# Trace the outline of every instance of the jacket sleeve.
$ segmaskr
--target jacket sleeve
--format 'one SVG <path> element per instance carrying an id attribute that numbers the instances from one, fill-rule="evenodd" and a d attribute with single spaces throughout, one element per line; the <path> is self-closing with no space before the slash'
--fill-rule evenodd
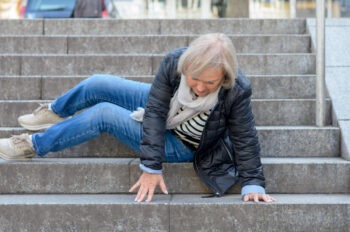
<path id="1" fill-rule="evenodd" d="M 236 92 L 237 96 L 234 97 L 234 101 L 232 105 L 228 121 L 230 138 L 233 144 L 236 165 L 242 187 L 249 185 L 257 185 L 265 188 L 265 179 L 263 174 L 263 170 L 260 158 L 260 146 L 255 126 L 255 122 L 251 107 L 251 97 L 252 91 L 249 83 L 244 83 L 242 84 L 238 84 L 233 88 L 238 88 Z"/>
<path id="2" fill-rule="evenodd" d="M 162 162 L 164 158 L 164 145 L 165 141 L 164 139 L 166 127 L 166 121 L 173 90 L 170 83 L 170 75 L 173 75 L 174 71 L 176 72 L 176 66 L 170 53 L 163 58 L 159 69 L 152 84 L 145 110 L 143 122 L 142 139 L 140 147 L 141 151 L 140 157 L 142 166 L 154 170 L 162 170 Z"/>

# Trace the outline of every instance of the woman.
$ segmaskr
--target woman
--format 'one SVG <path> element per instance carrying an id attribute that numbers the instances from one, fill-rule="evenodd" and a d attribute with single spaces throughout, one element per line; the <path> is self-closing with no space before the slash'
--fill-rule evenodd
<path id="1" fill-rule="evenodd" d="M 25 134 L 7 139 L 0 139 L 0 156 L 5 159 L 24 159 L 31 158 L 36 154 L 40 156 L 82 143 L 104 132 L 111 134 L 140 154 L 142 174 L 139 179 L 131 188 L 130 193 L 138 189 L 135 201 L 152 201 L 155 188 L 159 185 L 163 193 L 168 194 L 162 175 L 162 162 L 186 162 L 193 161 L 195 171 L 202 181 L 207 184 L 216 196 L 221 196 L 236 183 L 241 181 L 243 201 L 260 201 L 271 202 L 276 200 L 265 194 L 264 185 L 265 180 L 259 154 L 260 148 L 250 104 L 251 90 L 249 82 L 238 68 L 234 47 L 230 39 L 223 34 L 209 34 L 198 37 L 188 48 L 177 49 L 167 54 L 162 61 L 152 85 L 104 75 L 95 75 L 83 81 L 48 105 L 43 105 L 31 114 L 19 117 L 19 123 L 25 128 L 31 130 L 48 129 L 41 133 L 36 133 L 30 136 Z M 83 112 L 72 117 L 77 112 L 86 108 Z"/>

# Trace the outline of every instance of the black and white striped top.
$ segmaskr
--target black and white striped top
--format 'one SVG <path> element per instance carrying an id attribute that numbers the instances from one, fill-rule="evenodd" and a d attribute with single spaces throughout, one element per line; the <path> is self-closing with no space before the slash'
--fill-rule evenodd
<path id="1" fill-rule="evenodd" d="M 204 129 L 205 125 L 210 113 L 210 111 L 206 112 L 204 112 L 199 114 L 188 120 L 180 124 L 180 125 L 173 129 L 174 133 L 182 140 L 187 143 L 188 143 L 193 146 L 197 149 L 199 145 L 202 133 Z M 185 109 L 181 108 L 180 112 L 184 110 Z"/>

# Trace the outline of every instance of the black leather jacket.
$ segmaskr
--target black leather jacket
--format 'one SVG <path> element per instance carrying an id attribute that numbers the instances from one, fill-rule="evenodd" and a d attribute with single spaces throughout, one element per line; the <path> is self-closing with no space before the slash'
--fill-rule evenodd
<path id="1" fill-rule="evenodd" d="M 195 154 L 193 163 L 195 171 L 200 178 L 217 196 L 221 196 L 239 180 L 242 186 L 251 185 L 258 185 L 264 187 L 265 183 L 262 165 L 260 159 L 260 146 L 257 135 L 254 118 L 251 108 L 251 103 L 250 99 L 252 91 L 249 82 L 241 71 L 239 71 L 234 86 L 230 89 L 221 89 L 219 93 L 219 99 L 217 104 L 212 111 L 206 123 L 199 146 Z M 145 111 L 143 126 L 143 136 L 141 144 L 141 163 L 147 167 L 157 170 L 162 169 L 162 162 L 164 159 L 164 135 L 166 128 L 166 120 L 169 109 L 170 100 L 178 88 L 180 81 L 180 75 L 177 71 L 177 66 L 179 58 L 186 48 L 181 48 L 173 51 L 167 54 L 162 61 L 151 88 Z"/>

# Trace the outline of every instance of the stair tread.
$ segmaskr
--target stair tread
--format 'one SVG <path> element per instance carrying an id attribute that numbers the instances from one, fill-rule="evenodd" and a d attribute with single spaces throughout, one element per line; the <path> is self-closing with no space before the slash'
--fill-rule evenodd
<path id="1" fill-rule="evenodd" d="M 348 218 L 350 199 L 349 195 L 329 194 L 316 195 L 312 194 L 308 195 L 302 194 L 298 195 L 288 194 L 282 195 L 272 194 L 278 202 L 264 203 L 243 202 L 240 195 L 226 195 L 220 198 L 202 198 L 203 194 L 191 195 L 155 195 L 151 203 L 140 203 L 134 202 L 135 194 L 110 194 L 88 195 L 84 194 L 70 195 L 51 195 L 41 194 L 39 195 L 0 195 L 1 217 L 1 228 L 6 231 L 102 231 L 227 231 L 235 230 L 239 232 L 252 231 L 290 231 L 291 227 L 295 231 L 348 231 Z"/>
<path id="2" fill-rule="evenodd" d="M 18 161 L 9 161 L 0 159 L 0 164 L 3 165 L 9 164 L 8 165 L 34 164 L 45 165 L 55 164 L 59 165 L 80 163 L 87 164 L 123 164 L 128 165 L 135 162 L 139 163 L 139 158 L 102 157 L 73 157 L 69 158 L 34 158 L 30 160 Z M 288 164 L 322 164 L 333 163 L 346 164 L 350 165 L 350 161 L 345 160 L 339 157 L 262 157 L 261 159 L 262 163 L 269 164 L 281 164 L 279 163 Z M 190 162 L 183 163 L 163 163 L 169 165 L 187 165 L 192 163 Z"/>
<path id="3" fill-rule="evenodd" d="M 28 205 L 32 204 L 43 205 L 75 205 L 114 205 L 118 204 L 135 205 L 139 205 L 139 203 L 134 202 L 135 194 L 0 194 L 0 205 L 16 205 L 21 204 Z M 238 205 L 247 206 L 253 204 L 252 202 L 247 203 L 242 201 L 240 194 L 228 194 L 218 198 L 202 198 L 203 194 L 172 194 L 166 195 L 160 194 L 156 194 L 152 202 L 146 204 L 155 205 L 177 205 L 181 204 L 188 205 Z M 348 194 L 270 194 L 278 201 L 271 203 L 261 203 L 266 206 L 281 205 L 294 205 L 303 204 L 307 205 L 320 204 L 330 205 L 341 204 L 345 204 L 350 205 L 350 198 Z"/>

